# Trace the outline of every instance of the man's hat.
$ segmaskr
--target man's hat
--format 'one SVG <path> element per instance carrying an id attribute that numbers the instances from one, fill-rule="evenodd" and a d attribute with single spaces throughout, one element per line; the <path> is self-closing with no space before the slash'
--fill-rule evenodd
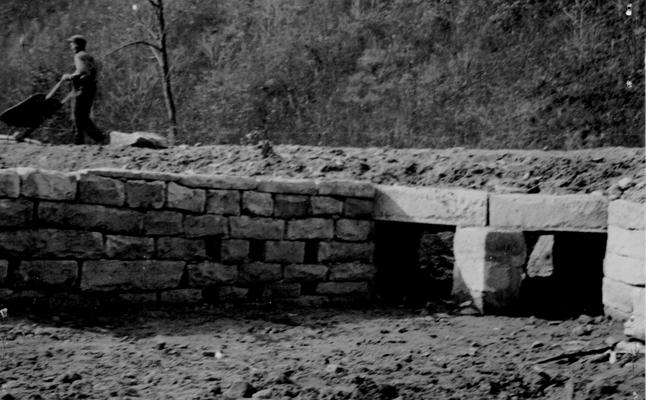
<path id="1" fill-rule="evenodd" d="M 81 35 L 73 35 L 67 39 L 68 42 L 72 42 L 82 47 L 85 47 L 87 42 L 86 43 L 86 39 Z"/>

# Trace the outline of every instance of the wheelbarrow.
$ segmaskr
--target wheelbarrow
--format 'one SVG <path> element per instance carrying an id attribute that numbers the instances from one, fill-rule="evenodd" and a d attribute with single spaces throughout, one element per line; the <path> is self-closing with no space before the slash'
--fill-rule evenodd
<path id="1" fill-rule="evenodd" d="M 19 103 L 3 111 L 0 115 L 0 120 L 9 126 L 16 127 L 27 128 L 33 130 L 39 126 L 46 120 L 53 116 L 56 111 L 61 108 L 64 103 L 68 101 L 72 94 L 68 94 L 62 101 L 52 98 L 64 81 L 62 78 L 47 94 L 39 93 L 33 95 Z"/>

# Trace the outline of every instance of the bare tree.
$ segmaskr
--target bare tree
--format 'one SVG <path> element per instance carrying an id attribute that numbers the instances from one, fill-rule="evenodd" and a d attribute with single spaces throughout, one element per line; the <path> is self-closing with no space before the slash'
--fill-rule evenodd
<path id="1" fill-rule="evenodd" d="M 131 46 L 144 46 L 149 48 L 157 62 L 159 68 L 164 99 L 169 124 L 169 128 L 167 134 L 167 139 L 170 146 L 174 145 L 178 130 L 177 115 L 172 88 L 172 79 L 171 68 L 169 60 L 167 40 L 167 27 L 164 3 L 164 0 L 147 0 L 148 3 L 152 10 L 152 18 L 148 21 L 142 16 L 137 13 L 136 20 L 136 26 L 147 35 L 148 39 L 135 40 L 124 44 L 113 50 L 109 54 Z M 139 11 L 139 6 L 133 3 L 132 8 L 135 13 Z"/>

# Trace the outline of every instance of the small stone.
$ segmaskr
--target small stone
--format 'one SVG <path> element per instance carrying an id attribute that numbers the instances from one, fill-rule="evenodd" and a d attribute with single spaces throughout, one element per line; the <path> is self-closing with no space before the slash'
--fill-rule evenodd
<path id="1" fill-rule="evenodd" d="M 544 346 L 544 343 L 540 341 L 535 341 L 530 345 L 530 349 L 534 349 L 539 348 Z"/>
<path id="2" fill-rule="evenodd" d="M 257 390 L 249 383 L 245 381 L 236 381 L 223 393 L 224 397 L 230 399 L 247 398 L 251 397 Z"/>
<path id="3" fill-rule="evenodd" d="M 612 336 L 608 336 L 604 341 L 604 345 L 605 344 L 610 347 L 614 347 L 620 340 L 617 338 Z"/>
<path id="4" fill-rule="evenodd" d="M 267 388 L 269 389 L 264 389 L 257 392 L 252 395 L 252 398 L 257 399 L 269 399 L 273 398 L 273 389 L 271 388 Z"/>
<path id="5" fill-rule="evenodd" d="M 572 329 L 572 334 L 575 336 L 586 336 L 590 334 L 593 330 L 592 326 L 588 324 L 584 325 L 579 325 Z"/>
<path id="6" fill-rule="evenodd" d="M 155 347 L 156 347 L 157 350 L 164 350 L 166 347 L 166 342 L 164 341 L 160 341 L 158 342 L 157 342 Z"/>
<path id="7" fill-rule="evenodd" d="M 335 373 L 340 373 L 344 371 L 343 367 L 340 366 L 336 364 L 329 364 L 325 367 L 325 371 L 328 373 L 337 374 Z"/>
<path id="8" fill-rule="evenodd" d="M 626 190 L 627 189 L 633 185 L 633 179 L 628 177 L 623 177 L 625 178 L 620 179 L 617 183 L 618 188 L 622 190 Z"/>

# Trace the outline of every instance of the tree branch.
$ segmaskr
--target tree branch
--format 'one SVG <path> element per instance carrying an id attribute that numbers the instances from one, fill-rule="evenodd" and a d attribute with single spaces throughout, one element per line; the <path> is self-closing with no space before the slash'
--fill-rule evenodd
<path id="1" fill-rule="evenodd" d="M 142 40 L 138 40 L 140 41 L 135 41 L 127 43 L 118 47 L 117 48 L 110 51 L 104 55 L 104 57 L 112 54 L 118 51 L 128 47 L 138 45 L 142 45 L 147 46 L 154 50 L 158 52 L 162 51 L 161 47 L 155 44 Z"/>

